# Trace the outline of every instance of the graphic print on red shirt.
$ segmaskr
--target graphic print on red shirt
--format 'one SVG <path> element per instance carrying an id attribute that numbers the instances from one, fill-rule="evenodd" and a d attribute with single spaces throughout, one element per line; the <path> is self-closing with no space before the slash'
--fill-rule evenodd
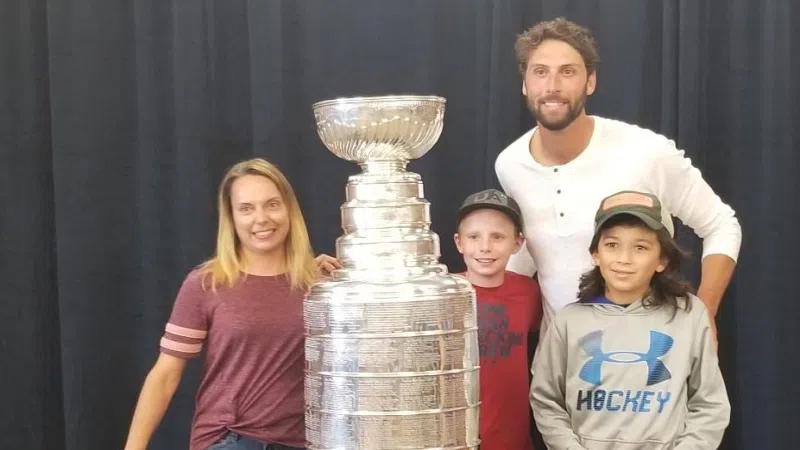
<path id="1" fill-rule="evenodd" d="M 530 433 L 528 369 L 528 332 L 538 330 L 542 315 L 541 296 L 536 280 L 511 272 L 506 271 L 503 285 L 491 288 L 476 286 L 480 356 L 480 390 L 481 394 L 480 423 L 481 450 L 534 450 Z"/>

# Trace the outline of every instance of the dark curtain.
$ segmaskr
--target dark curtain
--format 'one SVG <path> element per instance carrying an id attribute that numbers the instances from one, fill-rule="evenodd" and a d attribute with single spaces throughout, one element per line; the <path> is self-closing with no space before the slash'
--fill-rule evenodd
<path id="1" fill-rule="evenodd" d="M 400 93 L 438 94 L 448 99 L 444 133 L 433 151 L 409 167 L 422 175 L 445 261 L 454 271 L 463 268 L 452 243 L 456 207 L 468 193 L 497 184 L 492 166 L 497 153 L 532 124 L 521 97 L 513 50 L 515 35 L 539 20 L 564 15 L 595 30 L 601 54 L 597 93 L 588 103 L 589 112 L 631 121 L 673 137 L 703 171 L 708 181 L 738 212 L 745 233 L 740 263 L 719 315 L 722 364 L 734 409 L 723 449 L 789 449 L 800 420 L 797 347 L 800 340 L 800 311 L 790 290 L 796 273 L 800 216 L 795 129 L 800 120 L 800 55 L 799 7 L 788 0 L 667 1 L 461 0 L 354 1 L 202 0 L 8 0 L 0 3 L 0 269 L 1 448 L 96 450 L 121 448 L 143 378 L 157 355 L 158 341 L 184 273 L 211 254 L 216 224 L 214 193 L 225 168 L 237 160 L 260 155 L 280 164 L 299 193 L 316 251 L 331 253 L 340 230 L 339 210 L 347 177 L 358 168 L 334 157 L 319 143 L 310 104 L 332 97 Z M 153 442 L 152 449 L 186 449 L 199 363 L 191 366 Z M 684 228 L 680 239 L 699 256 L 698 240 Z M 695 263 L 686 273 L 696 281 L 700 265 Z"/>

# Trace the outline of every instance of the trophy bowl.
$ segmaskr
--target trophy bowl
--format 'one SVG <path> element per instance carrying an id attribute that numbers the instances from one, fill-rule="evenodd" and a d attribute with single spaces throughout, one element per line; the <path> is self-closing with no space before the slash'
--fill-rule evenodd
<path id="1" fill-rule="evenodd" d="M 339 158 L 360 164 L 369 161 L 407 161 L 420 158 L 432 148 L 441 135 L 446 99 L 436 96 L 404 95 L 341 98 L 314 103 L 312 107 L 314 112 L 318 134 L 324 145 Z"/>

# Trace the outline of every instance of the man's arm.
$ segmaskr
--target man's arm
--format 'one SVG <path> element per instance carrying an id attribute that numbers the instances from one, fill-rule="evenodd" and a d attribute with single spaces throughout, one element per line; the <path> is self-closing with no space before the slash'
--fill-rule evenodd
<path id="1" fill-rule="evenodd" d="M 506 267 L 507 270 L 529 277 L 533 277 L 537 270 L 535 263 L 531 254 L 528 249 L 528 241 L 526 236 L 525 242 L 519 251 L 510 257 Z M 508 180 L 506 179 L 507 175 L 503 168 L 504 164 L 499 156 L 495 163 L 495 170 L 501 188 L 507 196 L 514 198 L 514 194 L 510 189 Z"/>
<path id="2" fill-rule="evenodd" d="M 733 209 L 718 196 L 704 179 L 700 171 L 692 165 L 691 160 L 668 139 L 661 137 L 663 143 L 657 151 L 652 167 L 653 172 L 650 178 L 654 194 L 659 197 L 666 210 L 692 229 L 703 241 L 701 281 L 697 294 L 707 306 L 711 316 L 715 315 L 725 291 L 733 275 L 741 244 L 742 234 L 741 227 Z"/>
<path id="3" fill-rule="evenodd" d="M 701 274 L 701 282 L 696 295 L 703 301 L 707 308 L 712 319 L 716 316 L 720 304 L 725 291 L 731 280 L 736 264 L 736 262 L 729 256 L 721 254 L 707 255 L 703 260 Z"/>

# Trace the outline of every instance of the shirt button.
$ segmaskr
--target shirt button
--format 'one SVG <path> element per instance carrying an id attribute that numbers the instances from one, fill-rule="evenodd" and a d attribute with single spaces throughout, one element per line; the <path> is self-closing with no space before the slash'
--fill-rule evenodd
<path id="1" fill-rule="evenodd" d="M 558 172 L 559 169 L 558 168 L 554 168 L 554 172 Z"/>
<path id="2" fill-rule="evenodd" d="M 558 189 L 557 192 L 557 194 L 560 194 L 561 193 L 561 189 Z"/>
<path id="3" fill-rule="evenodd" d="M 560 216 L 563 217 L 564 215 L 563 211 L 561 214 L 560 212 Z"/>

